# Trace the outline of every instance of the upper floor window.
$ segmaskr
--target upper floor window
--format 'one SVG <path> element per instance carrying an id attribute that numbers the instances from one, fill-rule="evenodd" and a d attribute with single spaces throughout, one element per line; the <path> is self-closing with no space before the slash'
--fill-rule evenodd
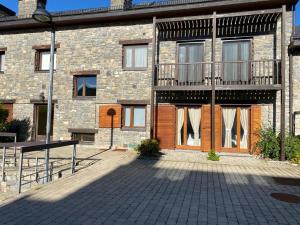
<path id="1" fill-rule="evenodd" d="M 250 40 L 239 40 L 237 41 L 227 41 L 223 43 L 223 61 L 224 65 L 223 70 L 224 70 L 223 79 L 224 82 L 229 84 L 236 83 L 248 82 L 250 78 L 250 75 L 251 65 L 249 61 L 251 58 L 251 44 Z"/>
<path id="2" fill-rule="evenodd" d="M 97 82 L 96 75 L 77 75 L 79 76 L 74 76 L 74 96 L 77 97 L 91 97 L 96 96 L 96 86 Z"/>
<path id="3" fill-rule="evenodd" d="M 0 52 L 0 72 L 4 72 L 5 68 L 5 52 Z"/>
<path id="4" fill-rule="evenodd" d="M 143 70 L 147 69 L 147 62 L 148 50 L 148 46 L 146 45 L 126 45 L 122 47 L 124 48 L 123 62 L 123 67 L 124 69 L 133 70 Z"/>
<path id="5" fill-rule="evenodd" d="M 42 50 L 38 50 L 36 51 L 35 66 L 35 71 L 49 71 L 50 67 L 50 50 L 48 49 L 44 49 Z M 54 69 L 56 69 L 56 53 L 55 51 L 54 60 Z"/>
<path id="6" fill-rule="evenodd" d="M 129 106 L 127 105 L 123 107 L 123 127 L 126 128 L 144 128 L 146 125 L 146 106 Z"/>

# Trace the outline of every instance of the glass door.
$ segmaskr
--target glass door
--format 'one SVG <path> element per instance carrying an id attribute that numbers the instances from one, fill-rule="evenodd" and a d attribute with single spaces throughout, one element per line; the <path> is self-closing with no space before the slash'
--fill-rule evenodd
<path id="1" fill-rule="evenodd" d="M 223 150 L 236 151 L 246 151 L 249 149 L 249 145 L 250 117 L 250 108 L 246 107 L 223 107 L 222 110 L 222 146 Z"/>
<path id="2" fill-rule="evenodd" d="M 178 71 L 178 79 L 179 83 L 184 84 L 189 84 L 187 85 L 201 83 L 203 80 L 203 67 L 202 63 L 204 59 L 204 47 L 203 43 L 181 43 L 179 44 L 178 45 L 178 64 L 179 62 Z"/>
<path id="3" fill-rule="evenodd" d="M 232 41 L 224 42 L 223 45 L 223 80 L 224 84 L 239 84 L 246 83 L 249 81 L 250 75 L 250 67 L 251 65 L 249 61 L 250 59 L 250 41 L 246 40 L 244 41 Z"/>
<path id="4" fill-rule="evenodd" d="M 177 147 L 180 148 L 196 149 L 200 149 L 201 145 L 201 107 L 178 107 L 177 110 Z"/>
<path id="5" fill-rule="evenodd" d="M 35 105 L 35 119 L 34 117 L 35 123 L 35 140 L 38 141 L 45 141 L 46 139 L 46 135 L 47 117 L 47 105 L 45 104 L 38 104 L 40 105 Z M 52 121 L 51 128 L 51 137 L 53 134 L 53 124 L 54 112 L 54 108 L 52 105 L 52 118 L 51 123 Z"/>

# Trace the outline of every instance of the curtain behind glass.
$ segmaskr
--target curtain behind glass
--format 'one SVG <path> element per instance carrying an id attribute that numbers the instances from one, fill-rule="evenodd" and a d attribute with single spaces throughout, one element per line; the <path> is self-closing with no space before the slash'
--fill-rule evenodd
<path id="1" fill-rule="evenodd" d="M 240 61 L 245 61 L 240 65 L 241 67 L 241 81 L 248 81 L 249 77 L 249 63 L 250 55 L 249 57 L 250 46 L 250 42 L 243 41 L 245 42 L 240 42 Z"/>
<path id="2" fill-rule="evenodd" d="M 49 70 L 50 68 L 50 52 L 41 52 L 41 70 Z M 56 69 L 56 52 L 54 55 L 54 69 Z"/>
<path id="3" fill-rule="evenodd" d="M 96 96 L 96 76 L 90 76 L 92 77 L 87 77 L 83 78 L 85 79 L 86 92 L 86 96 Z"/>
<path id="4" fill-rule="evenodd" d="M 135 67 L 142 68 L 148 67 L 147 66 L 147 47 L 145 46 L 138 46 L 140 47 L 135 47 Z"/>
<path id="5" fill-rule="evenodd" d="M 181 129 L 183 128 L 184 120 L 184 108 L 178 108 L 177 113 L 177 143 L 178 145 L 182 145 L 181 136 Z"/>
<path id="6" fill-rule="evenodd" d="M 1 64 L 0 67 L 0 71 L 5 71 L 5 54 L 1 54 L 0 56 L 0 60 Z"/>
<path id="7" fill-rule="evenodd" d="M 134 118 L 133 125 L 136 127 L 141 127 L 145 126 L 145 107 L 134 107 Z"/>
<path id="8" fill-rule="evenodd" d="M 201 44 L 193 44 L 188 47 L 188 63 L 192 63 L 188 68 L 188 81 L 191 82 L 198 82 L 202 80 L 202 64 L 199 64 L 199 62 L 203 62 L 203 45 Z"/>
<path id="9" fill-rule="evenodd" d="M 227 148 L 231 148 L 232 146 L 233 139 L 232 138 L 233 135 L 232 134 L 233 127 L 236 115 L 236 108 L 223 108 L 222 111 L 223 119 L 225 127 L 223 129 L 225 132 L 225 139 L 223 145 L 223 147 Z"/>
<path id="10" fill-rule="evenodd" d="M 184 46 L 180 45 L 179 48 L 179 56 L 178 54 L 179 60 L 178 58 L 179 64 L 185 64 L 187 61 L 187 56 L 186 51 L 187 53 L 186 46 Z M 179 65 L 178 68 L 178 81 L 181 82 L 185 82 L 186 80 L 185 73 L 186 75 L 187 70 L 187 66 L 185 65 Z"/>
<path id="11" fill-rule="evenodd" d="M 238 61 L 238 43 L 232 42 L 227 42 L 229 43 L 224 43 L 224 51 L 223 55 L 224 67 L 224 81 L 237 81 L 238 77 L 238 64 L 236 63 L 231 63 L 234 61 Z"/>
<path id="12" fill-rule="evenodd" d="M 126 53 L 126 58 L 125 63 L 126 63 L 125 67 L 129 68 L 133 67 L 132 62 L 133 49 L 130 47 L 126 47 L 125 51 Z"/>
<path id="13" fill-rule="evenodd" d="M 129 107 L 125 107 L 125 116 L 124 121 L 125 119 L 124 123 L 125 127 L 130 127 L 130 122 L 131 112 L 131 108 Z"/>

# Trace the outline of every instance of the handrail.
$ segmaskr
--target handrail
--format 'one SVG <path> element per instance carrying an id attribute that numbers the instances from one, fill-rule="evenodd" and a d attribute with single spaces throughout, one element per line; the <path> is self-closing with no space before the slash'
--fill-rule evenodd
<path id="1" fill-rule="evenodd" d="M 44 151 L 47 149 L 56 148 L 73 145 L 71 161 L 71 171 L 72 175 L 75 171 L 76 161 L 76 145 L 79 144 L 79 141 L 55 141 L 48 144 L 44 142 L 23 142 L 15 143 L 16 148 L 20 149 L 19 163 L 18 180 L 17 185 L 17 189 L 19 194 L 21 193 L 22 183 L 23 162 L 24 156 L 25 153 L 37 151 Z M 4 147 L 4 149 L 11 146 L 11 143 L 0 143 L 0 147 Z M 49 177 L 49 173 L 48 175 L 47 173 L 45 177 Z"/>

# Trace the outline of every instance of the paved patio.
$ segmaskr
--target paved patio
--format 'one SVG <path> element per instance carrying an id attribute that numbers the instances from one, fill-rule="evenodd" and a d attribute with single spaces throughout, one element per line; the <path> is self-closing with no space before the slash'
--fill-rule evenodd
<path id="1" fill-rule="evenodd" d="M 300 224 L 300 204 L 285 203 L 271 198 L 270 194 L 274 192 L 280 192 L 300 195 L 300 186 L 278 185 L 271 177 L 281 177 L 300 178 L 300 171 L 299 167 L 282 164 L 267 163 L 247 156 L 240 157 L 228 155 L 223 156 L 220 162 L 212 163 L 205 160 L 205 155 L 197 153 L 172 152 L 158 160 L 146 160 L 136 159 L 135 153 L 107 151 L 101 154 L 98 162 L 91 166 L 78 172 L 74 175 L 24 193 L 17 198 L 10 199 L 0 203 L 0 225 L 15 224 L 47 224 L 51 225 L 60 224 L 100 224 L 117 225 L 122 224 L 139 225 L 143 224 L 148 225 L 154 224 L 158 225 L 229 224 L 271 224 Z"/>

